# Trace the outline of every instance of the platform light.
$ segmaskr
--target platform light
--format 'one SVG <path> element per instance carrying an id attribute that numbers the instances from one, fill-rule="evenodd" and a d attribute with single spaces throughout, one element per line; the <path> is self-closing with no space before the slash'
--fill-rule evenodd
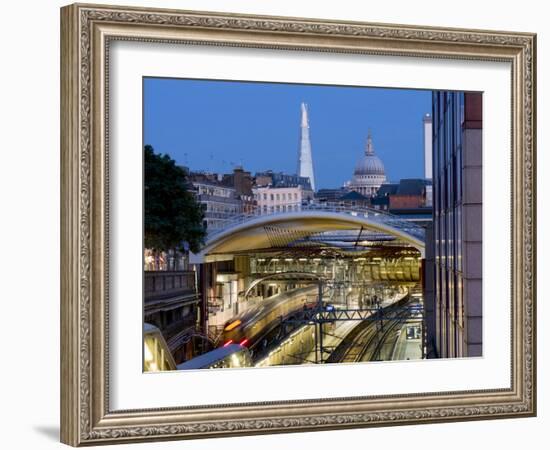
<path id="1" fill-rule="evenodd" d="M 236 354 L 233 354 L 231 358 L 233 366 L 234 367 L 239 367 L 240 365 L 239 359 L 238 358 Z"/>
<path id="2" fill-rule="evenodd" d="M 153 354 L 147 342 L 144 346 L 144 358 L 146 362 L 152 362 L 154 358 L 153 355 Z"/>

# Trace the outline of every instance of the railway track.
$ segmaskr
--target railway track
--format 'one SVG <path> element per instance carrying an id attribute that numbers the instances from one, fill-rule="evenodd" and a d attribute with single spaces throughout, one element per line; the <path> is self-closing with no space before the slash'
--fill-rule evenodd
<path id="1" fill-rule="evenodd" d="M 389 337 L 406 321 L 409 316 L 409 311 L 402 311 L 393 318 L 391 322 L 387 324 L 381 337 L 378 332 L 371 343 L 370 341 L 364 348 L 363 352 L 358 361 L 371 361 L 388 360 L 380 357 L 383 347 L 389 343 Z M 368 352 L 372 349 L 372 351 Z"/>
<path id="2" fill-rule="evenodd" d="M 380 354 L 381 350 L 391 333 L 395 331 L 397 327 L 405 321 L 410 314 L 408 310 L 402 310 L 401 308 L 408 306 L 412 303 L 410 299 L 406 300 L 390 307 L 386 308 L 383 321 L 374 320 L 361 322 L 348 336 L 348 339 L 339 346 L 330 356 L 327 362 L 349 363 L 362 361 L 375 360 Z"/>

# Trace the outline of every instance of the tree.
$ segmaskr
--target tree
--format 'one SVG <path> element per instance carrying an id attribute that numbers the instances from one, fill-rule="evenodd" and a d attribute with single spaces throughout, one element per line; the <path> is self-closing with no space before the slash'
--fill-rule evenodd
<path id="1" fill-rule="evenodd" d="M 204 216 L 203 209 L 189 190 L 187 172 L 166 154 L 156 154 L 152 146 L 146 145 L 144 149 L 144 246 L 158 252 L 173 250 L 183 251 L 185 243 L 192 252 L 197 253 L 203 244 L 206 233 L 203 223 Z"/>

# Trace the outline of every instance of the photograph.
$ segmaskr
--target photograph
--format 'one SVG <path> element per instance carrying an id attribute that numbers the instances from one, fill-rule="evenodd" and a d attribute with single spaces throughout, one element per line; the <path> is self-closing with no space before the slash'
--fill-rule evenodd
<path id="1" fill-rule="evenodd" d="M 143 372 L 357 363 L 483 357 L 482 320 L 482 153 L 483 93 L 403 88 L 156 77 L 142 77 L 143 168 Z"/>

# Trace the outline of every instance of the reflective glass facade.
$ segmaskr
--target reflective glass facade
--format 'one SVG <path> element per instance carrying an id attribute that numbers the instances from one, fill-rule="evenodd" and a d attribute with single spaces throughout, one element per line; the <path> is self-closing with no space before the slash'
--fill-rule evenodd
<path id="1" fill-rule="evenodd" d="M 438 357 L 482 356 L 481 272 L 482 188 L 481 166 L 482 158 L 482 94 L 444 91 L 435 91 L 433 96 L 433 231 L 434 319 L 432 325 L 432 342 Z"/>

